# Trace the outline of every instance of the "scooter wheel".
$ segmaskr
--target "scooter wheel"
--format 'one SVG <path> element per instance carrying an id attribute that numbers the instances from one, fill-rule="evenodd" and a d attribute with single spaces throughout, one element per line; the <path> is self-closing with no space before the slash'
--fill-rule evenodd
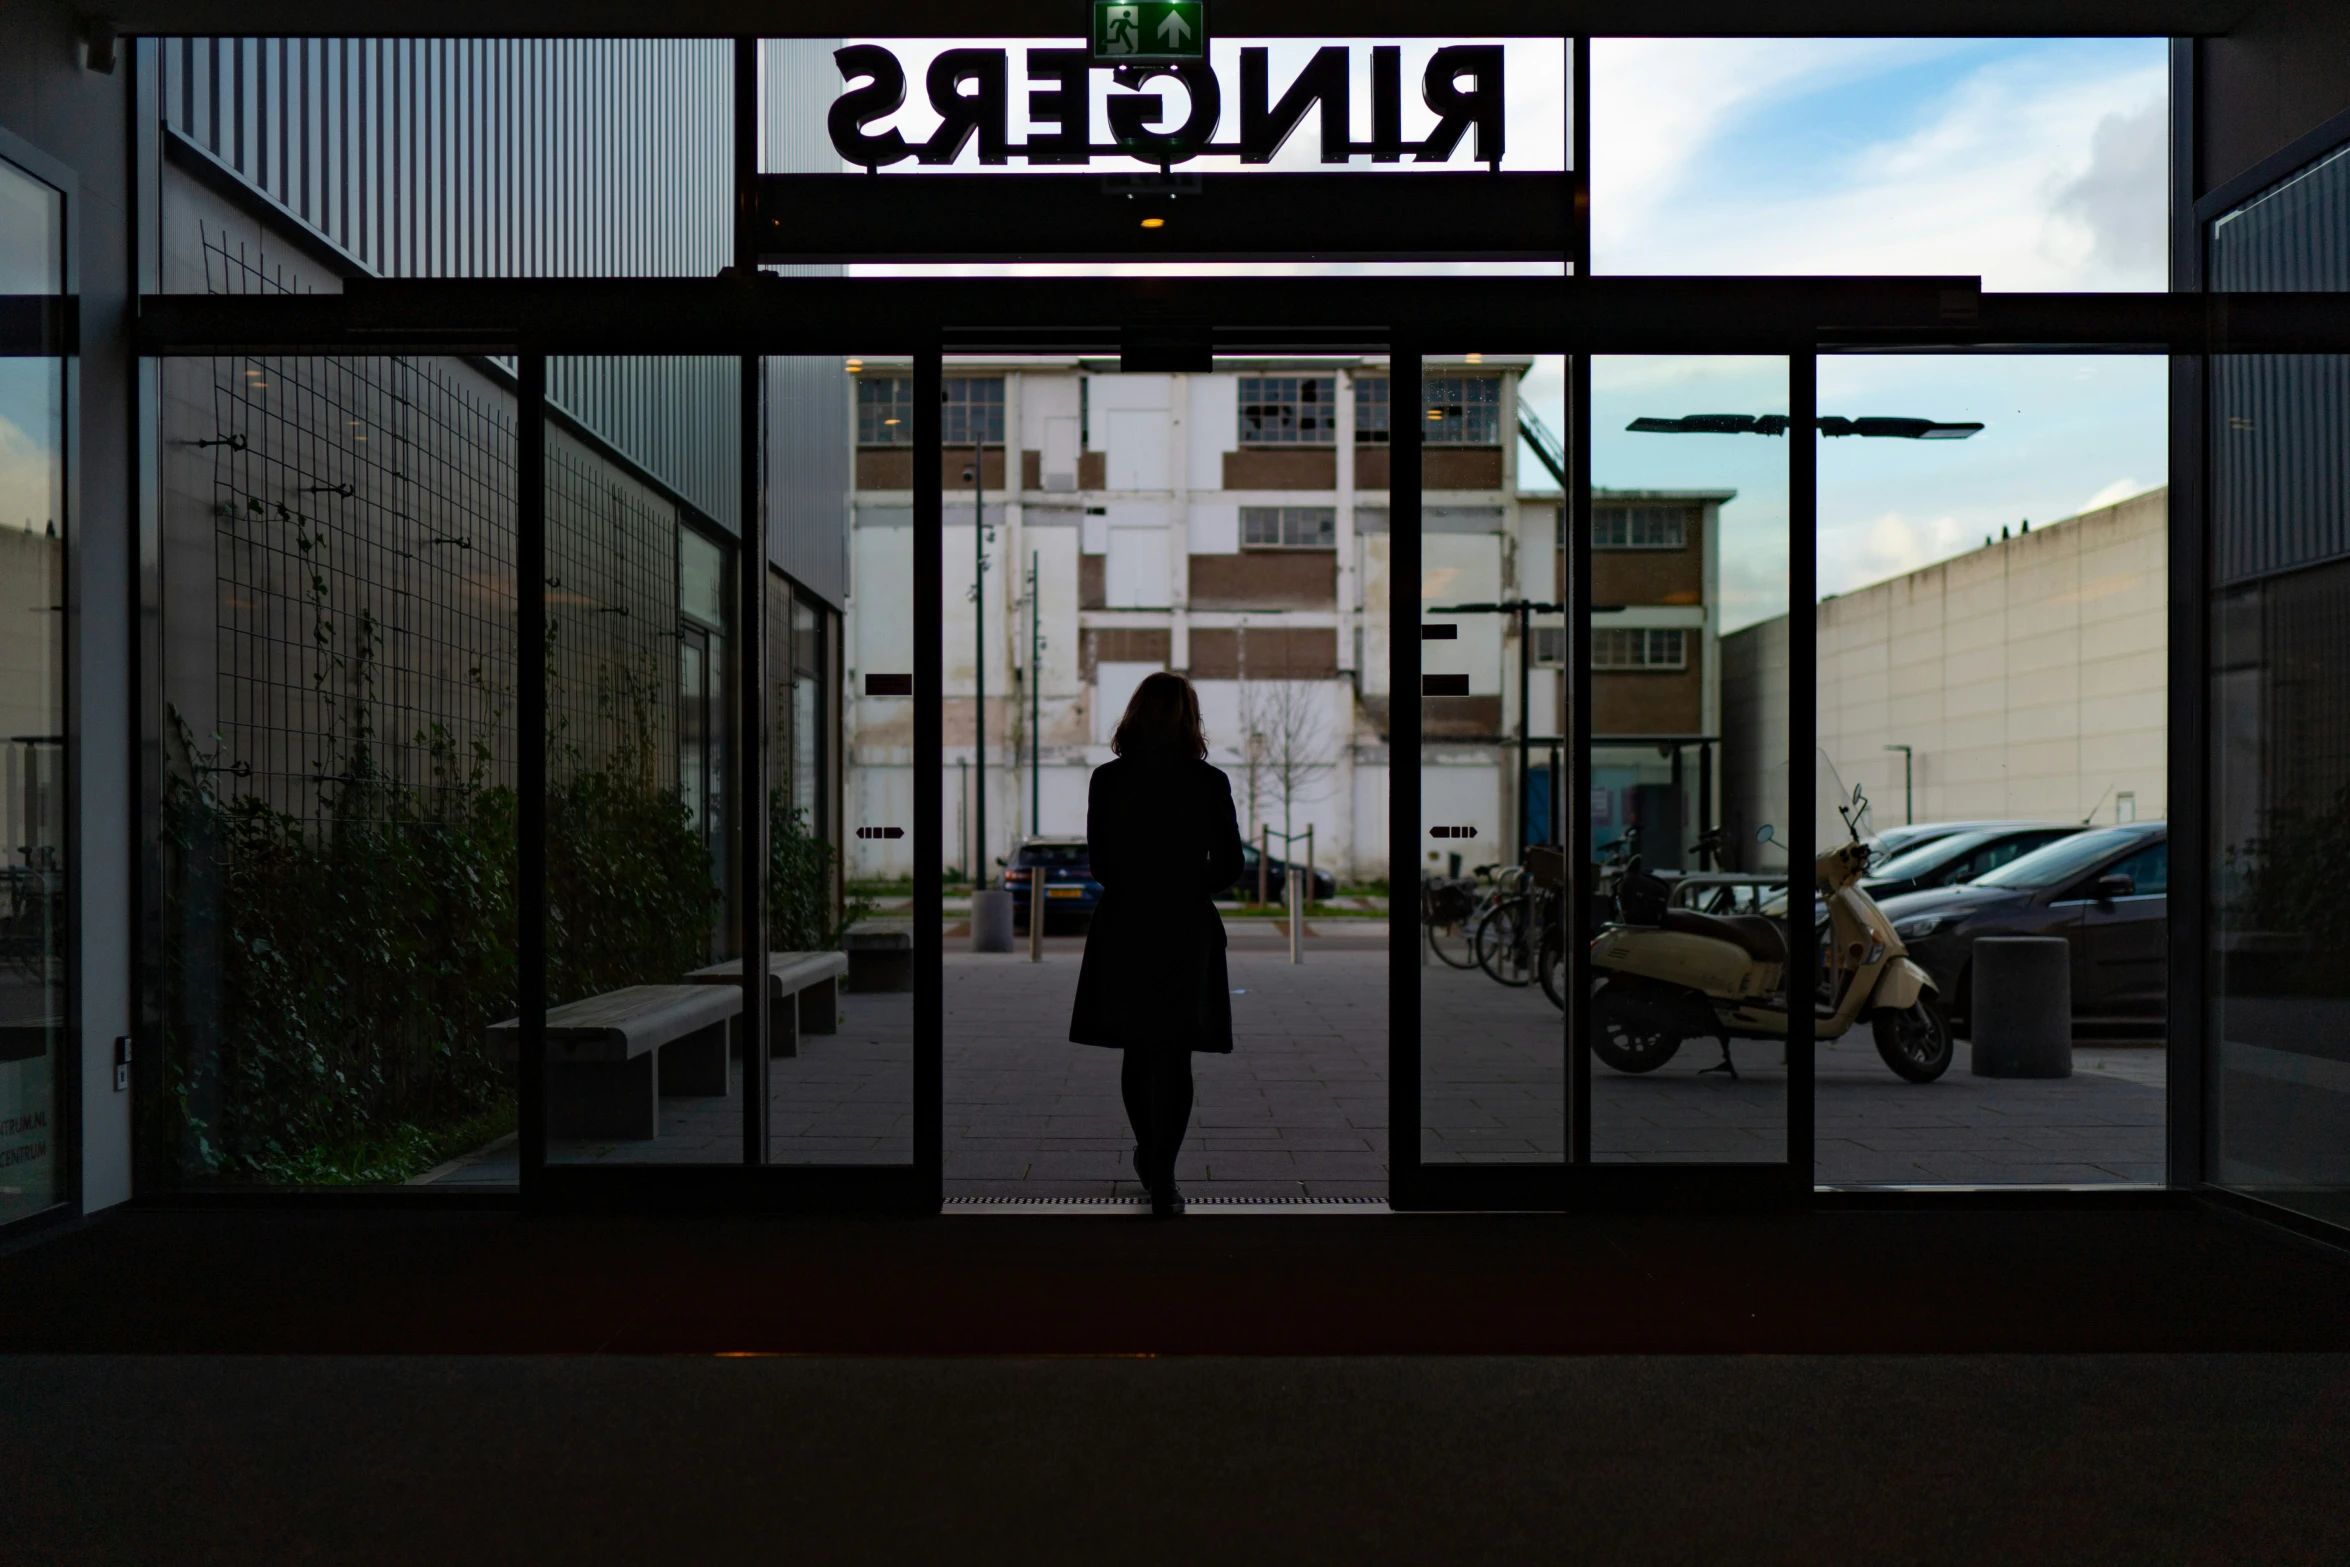
<path id="1" fill-rule="evenodd" d="M 1872 1030 L 1879 1055 L 1895 1074 L 1912 1083 L 1931 1082 L 1945 1073 L 1954 1056 L 1953 1034 L 1946 1010 L 1930 996 L 1921 995 L 1911 1007 L 1899 1012 L 1880 1010 L 1872 1016 Z"/>
<path id="2" fill-rule="evenodd" d="M 1678 1050 L 1682 1038 L 1670 1019 L 1635 996 L 1623 994 L 1613 985 L 1603 985 L 1592 998 L 1592 1050 L 1604 1064 L 1620 1072 L 1637 1074 L 1655 1070 L 1669 1061 Z"/>

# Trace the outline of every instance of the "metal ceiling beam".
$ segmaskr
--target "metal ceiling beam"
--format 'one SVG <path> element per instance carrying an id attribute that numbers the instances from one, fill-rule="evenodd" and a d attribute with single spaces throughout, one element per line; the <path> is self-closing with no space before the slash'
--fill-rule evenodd
<path id="1" fill-rule="evenodd" d="M 157 295 L 140 301 L 140 349 L 157 355 L 223 352 L 661 354 L 886 354 L 943 341 L 949 352 L 1117 353 L 1126 342 L 1191 343 L 1228 355 L 1380 351 L 1400 339 L 1432 351 L 1781 353 L 1820 349 L 1910 351 L 2350 352 L 2350 294 L 1982 294 L 1975 278 L 1515 278 L 1085 278 L 785 279 L 762 273 L 757 279 L 351 280 L 342 294 L 285 296 Z"/>
<path id="2" fill-rule="evenodd" d="M 1939 0 L 1926 6 L 1888 7 L 1879 0 L 1791 0 L 1760 7 L 1747 0 L 1661 0 L 1632 10 L 1617 0 L 1454 0 L 1436 7 L 1405 0 L 1214 0 L 1213 29 L 1222 37 L 1487 37 L 1575 35 L 1665 37 L 1851 36 L 1981 37 L 2212 36 L 2228 33 L 2255 6 L 2252 0 Z M 342 0 L 330 7 L 309 0 L 115 0 L 103 9 L 119 36 L 425 37 L 434 38 L 836 37 L 845 31 L 840 7 L 803 0 L 670 0 L 658 7 L 618 0 Z M 899 0 L 858 14 L 853 31 L 864 37 L 1081 37 L 1082 0 L 998 0 L 977 12 L 964 0 Z"/>

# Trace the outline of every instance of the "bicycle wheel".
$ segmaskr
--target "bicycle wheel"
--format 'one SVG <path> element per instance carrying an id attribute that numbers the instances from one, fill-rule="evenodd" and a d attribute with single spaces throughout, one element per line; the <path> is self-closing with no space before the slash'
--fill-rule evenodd
<path id="1" fill-rule="evenodd" d="M 1478 965 L 1472 933 L 1476 917 L 1474 912 L 1456 916 L 1439 916 L 1423 899 L 1423 922 L 1430 948 L 1440 960 L 1449 966 L 1461 969 L 1472 969 Z"/>
<path id="2" fill-rule="evenodd" d="M 1556 928 L 1546 931 L 1539 945 L 1537 968 L 1541 985 L 1546 997 L 1563 1012 L 1565 1008 L 1565 988 L 1567 984 L 1564 941 Z"/>
<path id="3" fill-rule="evenodd" d="M 1514 988 L 1529 985 L 1535 977 L 1535 944 L 1537 927 L 1528 899 L 1520 895 L 1498 903 L 1476 927 L 1475 942 L 1478 966 L 1497 982 Z"/>

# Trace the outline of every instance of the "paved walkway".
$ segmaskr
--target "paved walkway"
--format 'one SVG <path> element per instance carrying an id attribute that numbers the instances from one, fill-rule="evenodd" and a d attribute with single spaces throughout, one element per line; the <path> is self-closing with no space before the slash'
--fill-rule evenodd
<path id="1" fill-rule="evenodd" d="M 1385 1197 L 1389 1149 L 1384 931 L 1320 924 L 1302 967 L 1289 964 L 1284 936 L 1272 929 L 1236 929 L 1231 957 L 1235 1053 L 1194 1056 L 1198 1103 L 1177 1171 L 1188 1193 L 1231 1198 Z M 1816 1098 L 1817 1178 L 1826 1183 L 2159 1183 L 2163 1169 L 2163 1055 L 2158 1049 L 2081 1047 L 2069 1080 L 1994 1080 L 1971 1076 L 1967 1046 L 1936 1084 L 1909 1085 L 1884 1068 L 1864 1030 L 1820 1047 Z M 1123 1198 L 1139 1196 L 1118 1080 L 1119 1054 L 1066 1042 L 1082 942 L 1053 937 L 1043 961 L 949 950 L 945 967 L 945 1175 L 949 1197 Z M 1553 1162 L 1565 1153 L 1562 1018 L 1537 989 L 1504 989 L 1477 972 L 1426 965 L 1423 976 L 1423 1156 L 1430 1161 Z M 911 996 L 847 995 L 840 1033 L 805 1038 L 800 1057 L 772 1062 L 770 1143 L 777 1163 L 902 1163 L 911 1161 Z M 1776 1042 L 1737 1041 L 1738 1078 L 1703 1071 L 1720 1058 L 1711 1042 L 1688 1045 L 1665 1068 L 1636 1078 L 1594 1067 L 1594 1157 L 1605 1162 L 1772 1161 L 1784 1157 L 1786 1075 Z M 562 1162 L 736 1162 L 741 1150 L 737 1100 L 666 1100 L 658 1141 L 556 1144 L 549 1155 Z M 512 1182 L 510 1144 L 433 1172 L 436 1182 Z"/>

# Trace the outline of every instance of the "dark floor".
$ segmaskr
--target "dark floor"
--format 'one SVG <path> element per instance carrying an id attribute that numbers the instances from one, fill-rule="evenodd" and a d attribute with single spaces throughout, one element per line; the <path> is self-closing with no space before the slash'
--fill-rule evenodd
<path id="1" fill-rule="evenodd" d="M 2125 1209 L 1943 1208 L 1746 1214 L 1197 1216 L 1165 1225 L 1134 1217 L 758 1218 L 527 1215 L 514 1212 L 128 1212 L 0 1260 L 0 1352 L 365 1353 L 1352 1354 L 2350 1351 L 2350 1254 L 2183 1199 Z"/>
<path id="2" fill-rule="evenodd" d="M 0 1358 L 0 1405 L 11 1425 L 0 1562 L 221 1564 L 664 1563 L 1084 1564 L 1088 1567 L 1541 1563 L 1788 1563 L 2337 1564 L 2350 1558 L 2350 1356 L 1302 1359 Z"/>
<path id="3" fill-rule="evenodd" d="M 0 1562 L 1257 1562 L 2342 1562 L 2350 1548 L 2350 1253 L 2185 1201 L 2116 1211 L 1951 1208 L 1746 1215 L 848 1219 L 542 1217 L 500 1212 L 132 1212 L 0 1258 L 0 1417 L 9 1433 Z"/>

